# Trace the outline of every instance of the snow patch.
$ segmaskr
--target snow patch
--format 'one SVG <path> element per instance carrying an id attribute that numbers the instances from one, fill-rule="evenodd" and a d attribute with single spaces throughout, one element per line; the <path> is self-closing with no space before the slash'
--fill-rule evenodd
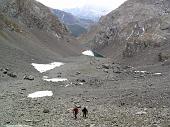
<path id="1" fill-rule="evenodd" d="M 47 76 L 43 76 L 43 79 L 47 79 L 49 77 Z"/>
<path id="2" fill-rule="evenodd" d="M 38 91 L 34 93 L 28 95 L 29 98 L 36 98 L 48 96 L 52 96 L 53 95 L 52 91 Z"/>
<path id="3" fill-rule="evenodd" d="M 59 67 L 65 64 L 61 62 L 52 62 L 54 63 L 46 64 L 39 64 L 33 63 L 30 65 L 35 66 L 33 67 L 41 73 L 54 69 L 55 67 Z"/>
<path id="4" fill-rule="evenodd" d="M 154 73 L 154 75 L 162 75 L 162 73 Z"/>
<path id="5" fill-rule="evenodd" d="M 64 87 L 67 87 L 71 84 L 68 84 Z"/>
<path id="6" fill-rule="evenodd" d="M 134 71 L 137 73 L 147 73 L 147 71 Z"/>
<path id="7" fill-rule="evenodd" d="M 65 87 L 67 87 L 73 84 L 72 81 L 71 83 L 66 85 Z"/>
<path id="8" fill-rule="evenodd" d="M 82 85 L 84 84 L 80 82 L 79 84 Z"/>
<path id="9" fill-rule="evenodd" d="M 85 50 L 87 51 L 83 51 L 82 54 L 85 55 L 90 56 L 94 56 L 94 53 L 90 50 Z"/>
<path id="10" fill-rule="evenodd" d="M 60 82 L 67 81 L 67 79 L 65 78 L 54 78 L 50 79 L 44 78 L 42 79 L 49 82 Z"/>
<path id="11" fill-rule="evenodd" d="M 148 114 L 144 111 L 140 111 L 135 114 L 137 115 L 143 115 Z"/>
<path id="12" fill-rule="evenodd" d="M 142 73 L 146 73 L 148 71 L 139 71 Z"/>

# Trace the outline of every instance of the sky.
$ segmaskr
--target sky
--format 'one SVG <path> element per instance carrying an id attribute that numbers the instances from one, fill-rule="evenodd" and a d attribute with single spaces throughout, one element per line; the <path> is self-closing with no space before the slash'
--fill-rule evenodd
<path id="1" fill-rule="evenodd" d="M 127 0 L 36 0 L 38 1 L 49 7 L 56 9 L 61 9 L 74 8 L 86 6 L 96 7 L 109 10 L 113 10 L 120 6 L 120 5 L 126 1 Z"/>

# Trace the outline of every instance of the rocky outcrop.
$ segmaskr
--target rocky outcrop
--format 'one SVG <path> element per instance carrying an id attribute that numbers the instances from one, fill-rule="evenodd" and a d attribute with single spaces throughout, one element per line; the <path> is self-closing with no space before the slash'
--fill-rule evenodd
<path id="1" fill-rule="evenodd" d="M 51 32 L 57 36 L 61 37 L 62 35 L 67 34 L 67 30 L 65 26 L 61 23 L 60 22 L 57 17 L 53 15 L 49 9 L 40 3 L 34 0 L 0 0 L 0 7 L 1 13 L 5 14 L 5 15 L 13 18 L 19 20 L 19 22 L 20 22 L 26 25 L 27 27 L 32 28 L 38 28 L 38 29 L 46 31 Z"/>
<path id="2" fill-rule="evenodd" d="M 100 21 L 100 28 L 97 33 L 93 41 L 93 50 L 94 50 L 103 54 L 117 58 L 122 58 L 133 57 L 139 54 L 147 49 L 156 48 L 158 48 L 162 46 L 167 43 L 168 43 L 168 37 L 170 33 L 170 2 L 167 0 L 129 0 L 126 2 L 121 6 L 117 9 L 113 11 L 106 16 L 101 18 Z M 158 55 L 158 52 L 157 54 L 154 55 Z"/>

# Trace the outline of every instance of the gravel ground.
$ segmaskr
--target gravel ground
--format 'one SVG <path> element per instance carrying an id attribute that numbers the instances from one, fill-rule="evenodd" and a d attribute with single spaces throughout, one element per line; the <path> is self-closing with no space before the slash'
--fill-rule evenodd
<path id="1" fill-rule="evenodd" d="M 15 72 L 15 68 L 9 68 L 17 74 L 17 78 L 13 78 L 6 74 L 3 74 L 3 71 L 0 71 L 0 125 L 3 127 L 57 127 L 170 127 L 170 89 L 169 70 L 164 71 L 167 67 L 159 65 L 156 66 L 161 74 L 155 74 L 155 70 L 152 66 L 144 67 L 131 67 L 123 65 L 109 63 L 108 59 L 100 58 L 92 58 L 84 56 L 74 57 L 63 59 L 66 63 L 65 65 L 42 74 L 31 73 L 35 80 L 23 80 L 24 74 L 19 72 Z M 72 112 L 73 105 L 79 105 L 83 108 L 85 105 L 89 111 L 88 118 L 84 119 L 81 112 L 78 115 L 78 119 L 74 120 Z M 38 91 L 43 91 L 48 90 L 53 92 L 53 96 L 49 97 L 35 98 L 27 98 L 28 94 Z M 62 77 L 68 79 L 68 81 L 62 82 L 47 82 L 42 80 L 42 76 L 47 76 L 50 78 Z M 142 72 L 143 69 L 148 72 Z"/>

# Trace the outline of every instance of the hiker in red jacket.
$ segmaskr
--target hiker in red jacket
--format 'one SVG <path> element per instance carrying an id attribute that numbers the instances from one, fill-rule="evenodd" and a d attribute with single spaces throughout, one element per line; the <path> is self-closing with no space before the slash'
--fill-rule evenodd
<path id="1" fill-rule="evenodd" d="M 73 110 L 73 114 L 75 118 L 76 119 L 77 119 L 77 115 L 79 112 L 79 110 L 77 106 L 75 106 L 75 108 Z"/>

